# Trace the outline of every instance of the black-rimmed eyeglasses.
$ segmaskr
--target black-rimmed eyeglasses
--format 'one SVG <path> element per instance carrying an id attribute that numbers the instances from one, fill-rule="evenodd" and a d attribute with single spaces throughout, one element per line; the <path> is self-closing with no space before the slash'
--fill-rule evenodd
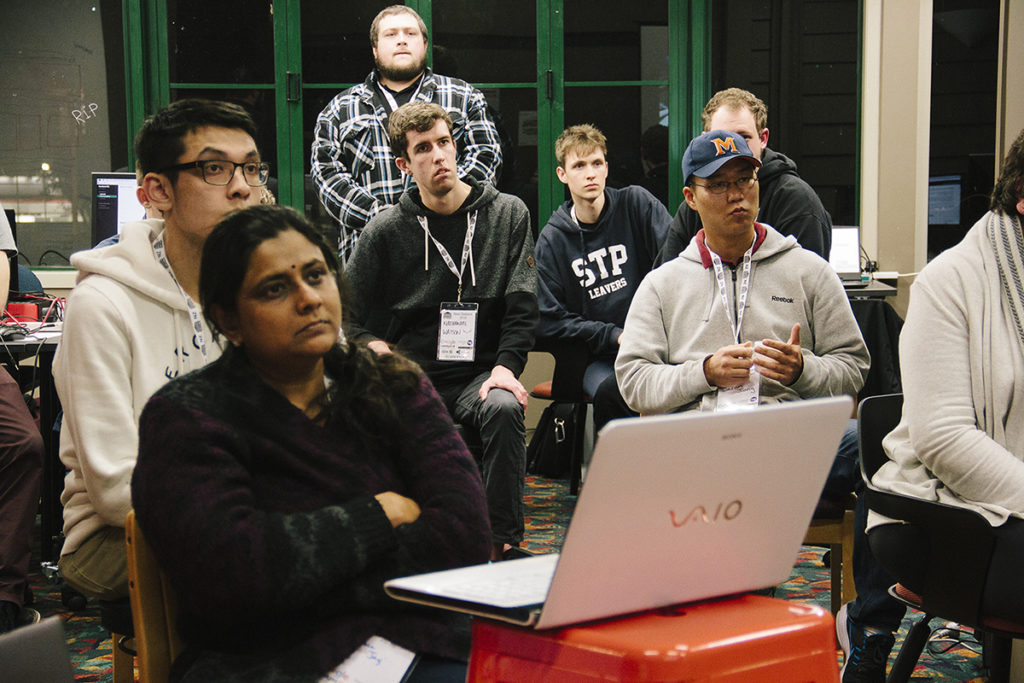
<path id="1" fill-rule="evenodd" d="M 718 195 L 726 193 L 731 186 L 735 185 L 742 194 L 751 189 L 757 180 L 756 176 L 740 178 L 734 181 L 720 181 L 706 184 L 702 184 L 694 182 L 693 184 L 699 187 L 702 187 L 712 194 Z"/>
<path id="2" fill-rule="evenodd" d="M 249 186 L 258 187 L 266 185 L 269 174 L 269 164 L 265 162 L 249 161 L 239 163 L 226 160 L 200 160 L 169 166 L 159 170 L 163 174 L 168 171 L 183 170 L 194 168 L 199 168 L 204 181 L 209 184 L 217 186 L 225 186 L 229 184 L 234 176 L 236 169 L 240 167 L 245 181 Z"/>

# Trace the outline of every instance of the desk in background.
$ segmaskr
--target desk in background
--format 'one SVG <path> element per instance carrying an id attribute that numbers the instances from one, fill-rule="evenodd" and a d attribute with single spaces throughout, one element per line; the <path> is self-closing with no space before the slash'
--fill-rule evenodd
<path id="1" fill-rule="evenodd" d="M 874 298 L 878 299 L 896 295 L 898 291 L 896 287 L 878 280 L 872 280 L 866 286 L 856 287 L 844 287 L 847 295 L 851 300 L 856 299 L 861 299 Z"/>
<path id="2" fill-rule="evenodd" d="M 898 341 L 903 321 L 889 303 L 883 298 L 875 296 L 861 297 L 850 296 L 850 304 L 863 338 L 871 357 L 870 369 L 864 385 L 858 396 L 858 400 L 875 395 L 901 392 L 902 388 L 899 361 Z"/>
<path id="3" fill-rule="evenodd" d="M 24 387 L 23 379 L 26 373 L 35 373 L 38 384 L 40 429 L 44 446 L 44 465 L 41 495 L 41 558 L 43 562 L 56 561 L 55 545 L 62 528 L 62 516 L 60 497 L 63 488 L 64 468 L 59 459 L 58 436 L 53 427 L 60 408 L 53 378 L 53 362 L 56 349 L 61 336 L 60 323 L 46 325 L 46 330 L 19 340 L 0 340 L 0 350 L 5 360 L 12 360 L 18 365 L 16 379 Z M 22 365 L 22 362 L 31 358 L 37 359 L 34 365 Z"/>

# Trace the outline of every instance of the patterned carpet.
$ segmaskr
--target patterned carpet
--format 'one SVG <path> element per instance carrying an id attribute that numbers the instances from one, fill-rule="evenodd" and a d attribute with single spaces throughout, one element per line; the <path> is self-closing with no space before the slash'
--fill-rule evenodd
<path id="1" fill-rule="evenodd" d="M 110 639 L 100 626 L 98 611 L 93 602 L 83 611 L 70 612 L 61 604 L 59 588 L 45 583 L 37 571 L 32 577 L 32 585 L 36 598 L 35 606 L 44 617 L 59 613 L 65 620 L 69 646 L 76 674 L 76 681 L 91 682 L 106 682 L 111 680 L 111 660 Z M 526 508 L 526 547 L 534 551 L 549 552 L 559 550 L 576 497 L 569 496 L 566 482 L 532 477 L 527 477 Z M 974 682 L 979 683 L 986 680 L 981 667 L 981 656 L 964 645 L 956 644 L 944 653 L 930 653 L 929 649 L 942 650 L 948 643 L 931 643 L 923 654 L 912 680 Z M 790 579 L 777 590 L 777 597 L 802 602 L 813 602 L 828 610 L 829 594 L 828 572 L 822 562 L 823 550 L 804 547 L 798 558 Z M 894 653 L 898 650 L 910 622 L 909 616 L 904 622 Z M 972 645 L 972 638 L 964 638 Z"/>

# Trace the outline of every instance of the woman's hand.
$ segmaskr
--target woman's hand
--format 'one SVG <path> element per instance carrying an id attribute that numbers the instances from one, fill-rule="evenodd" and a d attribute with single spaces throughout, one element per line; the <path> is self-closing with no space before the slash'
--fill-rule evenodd
<path id="1" fill-rule="evenodd" d="M 375 494 L 375 498 L 380 504 L 393 527 L 416 521 L 420 515 L 421 511 L 419 506 L 414 500 L 391 491 Z"/>

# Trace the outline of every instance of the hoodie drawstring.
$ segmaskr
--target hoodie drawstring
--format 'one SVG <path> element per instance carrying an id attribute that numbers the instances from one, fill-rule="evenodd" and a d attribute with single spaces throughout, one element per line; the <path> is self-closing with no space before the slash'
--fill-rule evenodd
<path id="1" fill-rule="evenodd" d="M 478 212 L 474 211 L 466 213 L 467 223 L 467 228 L 461 256 L 461 267 L 456 267 L 455 263 L 448 251 L 430 232 L 427 217 L 420 215 L 415 216 L 424 231 L 424 245 L 425 257 L 424 264 L 425 272 L 428 268 L 429 247 L 428 238 L 433 241 L 435 246 L 451 272 L 458 278 L 458 301 L 461 302 L 462 280 L 467 261 L 469 262 L 471 274 L 471 282 L 474 288 L 476 287 L 474 258 L 472 252 L 472 243 L 475 232 Z"/>

